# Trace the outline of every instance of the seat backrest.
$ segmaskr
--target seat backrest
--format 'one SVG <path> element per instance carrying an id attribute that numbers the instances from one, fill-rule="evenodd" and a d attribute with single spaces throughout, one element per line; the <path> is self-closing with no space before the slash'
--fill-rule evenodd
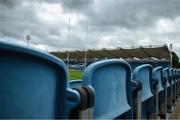
<path id="1" fill-rule="evenodd" d="M 177 78 L 176 77 L 176 69 L 173 69 L 173 79 Z"/>
<path id="2" fill-rule="evenodd" d="M 107 118 L 112 119 L 117 117 L 130 110 L 131 109 L 130 102 L 131 97 L 130 94 L 130 86 L 131 70 L 129 64 L 125 61 L 121 59 L 112 59 L 108 60 L 105 60 L 93 63 L 87 67 L 85 71 L 85 75 L 84 76 L 82 85 L 85 86 L 90 86 L 94 87 L 95 95 L 94 118 L 102 118 L 100 119 Z"/>
<path id="3" fill-rule="evenodd" d="M 142 97 L 141 101 L 143 102 L 152 97 L 153 96 L 152 91 L 153 93 L 152 89 L 153 85 L 152 80 L 152 66 L 149 64 L 143 64 L 145 65 L 141 65 L 135 68 L 135 70 L 133 72 L 133 78 L 131 79 L 136 80 L 138 80 L 142 82 Z"/>
<path id="4" fill-rule="evenodd" d="M 157 67 L 153 69 L 153 71 L 152 78 L 158 80 L 158 92 L 160 92 L 164 90 L 162 84 L 163 80 L 162 79 L 162 72 L 163 68 L 161 67 Z"/>
<path id="5" fill-rule="evenodd" d="M 176 80 L 178 76 L 178 71 L 179 70 L 175 69 L 175 73 L 174 74 Z"/>
<path id="6" fill-rule="evenodd" d="M 72 88 L 78 88 L 82 87 L 82 80 L 72 80 L 70 81 L 69 82 L 69 87 Z"/>
<path id="7" fill-rule="evenodd" d="M 75 96 L 74 100 L 80 101 L 78 95 L 78 93 L 69 89 L 67 91 L 67 73 L 65 64 L 60 60 L 53 56 L 33 49 L 21 47 L 20 46 L 3 43 L 0 43 L 0 118 L 36 118 L 40 119 L 55 118 L 68 118 L 68 112 L 75 103 L 75 101 L 68 101 L 66 98 L 70 95 L 71 97 Z"/>
<path id="8" fill-rule="evenodd" d="M 178 80 L 180 77 L 180 69 L 177 69 L 176 72 Z"/>
<path id="9" fill-rule="evenodd" d="M 173 68 L 170 68 L 169 71 L 169 78 L 170 84 L 174 84 L 173 77 Z"/>
<path id="10" fill-rule="evenodd" d="M 169 67 L 165 68 L 163 70 L 163 78 L 167 80 L 167 87 L 171 86 L 170 85 L 169 80 Z"/>

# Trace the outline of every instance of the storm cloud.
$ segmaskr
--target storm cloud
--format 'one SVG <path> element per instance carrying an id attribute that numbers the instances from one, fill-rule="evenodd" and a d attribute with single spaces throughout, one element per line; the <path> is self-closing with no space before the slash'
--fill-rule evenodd
<path id="1" fill-rule="evenodd" d="M 114 48 L 119 47 L 127 47 L 145 45 L 154 45 L 173 44 L 173 49 L 180 56 L 180 8 L 180 0 L 110 0 L 30 0 L 0 0 L 0 40 L 2 41 L 26 45 L 25 35 L 31 34 L 31 45 L 44 50 L 57 50 L 64 51 L 68 49 L 68 19 L 70 18 L 71 29 L 70 32 L 70 42 L 71 50 L 83 50 L 85 45 L 85 36 L 86 26 L 88 26 L 87 39 L 88 49 Z"/>

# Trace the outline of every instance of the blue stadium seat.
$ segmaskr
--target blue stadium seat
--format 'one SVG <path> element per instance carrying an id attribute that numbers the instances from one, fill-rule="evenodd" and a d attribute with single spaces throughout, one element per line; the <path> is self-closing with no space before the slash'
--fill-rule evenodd
<path id="1" fill-rule="evenodd" d="M 172 79 L 174 83 L 173 86 L 173 102 L 174 106 L 176 102 L 176 82 L 177 84 L 175 76 L 176 72 L 176 71 L 173 67 L 173 75 Z"/>
<path id="2" fill-rule="evenodd" d="M 142 97 L 141 101 L 142 103 L 142 119 L 144 119 L 148 118 L 152 119 L 156 116 L 154 116 L 155 108 L 153 94 L 154 93 L 153 88 L 152 71 L 152 66 L 149 64 L 143 64 L 145 65 L 141 65 L 135 68 L 135 70 L 133 72 L 133 78 L 131 79 L 136 80 L 140 80 L 142 83 Z"/>
<path id="3" fill-rule="evenodd" d="M 165 68 L 163 70 L 163 80 L 164 78 L 167 82 L 167 86 L 165 87 L 170 88 L 169 75 L 169 67 Z M 170 95 L 169 93 L 168 96 Z"/>
<path id="4" fill-rule="evenodd" d="M 67 87 L 67 73 L 65 64 L 60 60 L 55 57 L 45 53 L 39 51 L 10 44 L 0 43 L 0 103 L 0 118 L 7 119 L 15 118 L 16 119 L 47 119 L 60 118 L 64 119 L 68 118 L 69 112 L 79 103 L 80 99 L 78 92 Z"/>
<path id="5" fill-rule="evenodd" d="M 177 95 L 179 99 L 180 97 L 180 69 L 177 69 L 176 71 L 177 83 Z"/>
<path id="6" fill-rule="evenodd" d="M 170 83 L 171 87 L 171 105 L 174 106 L 175 106 L 175 102 L 174 95 L 175 97 L 174 93 L 175 95 L 175 89 L 174 91 L 175 87 L 174 76 L 174 70 L 175 69 L 171 68 L 169 70 L 169 80 L 171 84 Z"/>
<path id="7" fill-rule="evenodd" d="M 82 80 L 72 80 L 70 81 L 69 82 L 69 87 L 72 88 L 78 88 L 82 87 Z"/>
<path id="8" fill-rule="evenodd" d="M 179 84 L 178 71 L 178 69 L 176 69 L 175 73 L 176 85 L 176 98 L 178 101 L 178 95 L 179 93 L 178 92 L 179 86 L 180 88 Z"/>
<path id="9" fill-rule="evenodd" d="M 158 115 L 163 119 L 167 118 L 166 117 L 166 111 L 167 113 L 166 108 L 167 106 L 166 105 L 167 97 L 166 99 L 166 94 L 167 90 L 165 90 L 166 88 L 166 82 L 165 84 L 166 80 L 164 79 L 163 78 L 163 68 L 161 67 L 157 67 L 153 69 L 153 73 L 152 78 L 158 80 L 158 108 L 159 110 Z"/>
<path id="10" fill-rule="evenodd" d="M 80 104 L 77 105 L 79 106 L 77 106 L 71 111 L 71 115 L 70 119 L 93 119 L 93 115 L 92 113 L 93 109 L 92 109 L 94 105 L 94 91 L 92 87 L 86 86 L 88 87 L 83 87 L 82 84 L 82 80 L 72 80 L 70 81 L 69 82 L 69 87 L 72 89 L 74 89 L 79 92 L 81 99 Z"/>
<path id="11" fill-rule="evenodd" d="M 132 93 L 131 78 L 131 69 L 128 63 L 125 61 L 121 59 L 112 59 L 108 60 L 105 60 L 96 62 L 89 65 L 85 71 L 85 74 L 83 79 L 82 86 L 92 86 L 95 92 L 95 99 L 94 114 L 94 118 L 97 119 L 102 119 L 127 118 L 131 119 L 133 116 L 132 106 L 131 101 L 132 103 L 132 96 L 131 98 Z"/>
<path id="12" fill-rule="evenodd" d="M 167 111 L 168 113 L 172 112 L 172 90 L 171 87 L 172 89 L 172 84 L 170 78 L 170 74 L 169 76 L 170 72 L 169 73 L 170 69 L 169 67 L 166 68 L 164 68 L 163 71 L 163 79 L 166 79 L 167 81 Z"/>
<path id="13" fill-rule="evenodd" d="M 174 75 L 175 87 L 175 99 L 177 102 L 178 98 L 177 100 L 178 96 L 177 94 L 178 92 L 177 90 L 178 88 L 177 89 L 178 85 L 177 73 L 177 69 L 174 69 Z"/>

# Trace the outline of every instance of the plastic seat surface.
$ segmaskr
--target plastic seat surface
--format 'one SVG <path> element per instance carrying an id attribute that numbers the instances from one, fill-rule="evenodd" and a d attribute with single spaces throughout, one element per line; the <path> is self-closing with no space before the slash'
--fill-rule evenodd
<path id="1" fill-rule="evenodd" d="M 108 119 L 112 119 L 117 117 L 130 110 L 131 109 L 130 104 L 130 84 L 131 70 L 129 65 L 126 61 L 118 59 L 113 59 L 109 60 L 105 60 L 94 63 L 88 66 L 85 72 L 85 75 L 83 81 L 83 86 L 90 86 L 94 87 L 95 95 L 94 118 L 99 118 L 103 119 L 104 118 Z"/>
<path id="2" fill-rule="evenodd" d="M 173 77 L 175 81 L 176 75 L 176 69 L 173 69 Z"/>
<path id="3" fill-rule="evenodd" d="M 149 64 L 146 64 L 136 67 L 134 71 L 133 72 L 133 80 L 140 80 L 142 83 L 142 102 L 143 102 L 152 97 L 153 96 L 152 91 L 152 66 Z"/>
<path id="4" fill-rule="evenodd" d="M 65 64 L 60 60 L 48 54 L 39 51 L 18 46 L 4 43 L 0 43 L 0 102 L 0 118 L 29 118 L 47 119 L 52 118 L 68 118 L 68 112 L 76 103 L 80 99 L 77 92 L 70 90 L 72 89 L 67 89 L 67 74 Z M 68 95 L 74 96 L 75 100 L 74 102 L 68 101 L 66 99 Z"/>
<path id="5" fill-rule="evenodd" d="M 179 78 L 180 74 L 180 70 L 177 70 L 177 75 Z"/>
<path id="6" fill-rule="evenodd" d="M 164 68 L 163 71 L 163 78 L 167 80 L 167 88 L 171 87 L 170 86 L 169 77 L 169 68 Z"/>
<path id="7" fill-rule="evenodd" d="M 157 67 L 153 69 L 153 79 L 156 80 L 154 79 L 158 80 L 158 94 L 157 92 L 158 97 L 158 101 L 154 101 L 159 103 L 157 103 L 158 105 L 158 110 L 156 112 L 160 114 L 166 114 L 166 106 L 167 108 L 166 104 L 167 98 L 166 99 L 166 94 L 167 90 L 166 92 L 166 87 L 164 83 L 165 80 L 163 80 L 163 68 L 161 67 Z"/>
<path id="8" fill-rule="evenodd" d="M 69 87 L 72 88 L 80 88 L 82 85 L 82 80 L 72 80 L 70 81 L 69 82 Z"/>
<path id="9" fill-rule="evenodd" d="M 174 83 L 172 79 L 173 77 L 173 68 L 170 68 L 169 71 L 169 75 L 170 79 L 169 79 L 171 84 L 173 84 Z"/>
<path id="10" fill-rule="evenodd" d="M 158 81 L 158 92 L 160 92 L 164 90 L 162 84 L 162 67 L 157 67 L 153 69 L 153 79 L 157 79 Z"/>

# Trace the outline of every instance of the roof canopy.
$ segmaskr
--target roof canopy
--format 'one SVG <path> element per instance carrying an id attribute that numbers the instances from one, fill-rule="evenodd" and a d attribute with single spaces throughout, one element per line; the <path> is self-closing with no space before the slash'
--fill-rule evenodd
<path id="1" fill-rule="evenodd" d="M 170 52 L 166 44 L 161 46 L 142 46 L 135 48 L 124 48 L 110 49 L 92 50 L 88 50 L 87 53 L 87 60 L 103 59 L 116 58 L 123 58 L 129 60 L 165 60 L 170 61 Z M 85 52 L 84 51 L 80 51 L 76 50 L 78 51 L 73 51 L 69 52 L 71 60 L 84 60 L 85 54 Z M 64 60 L 68 59 L 67 58 L 67 52 L 68 54 L 67 50 L 66 52 L 52 52 L 52 54 L 53 54 Z"/>

